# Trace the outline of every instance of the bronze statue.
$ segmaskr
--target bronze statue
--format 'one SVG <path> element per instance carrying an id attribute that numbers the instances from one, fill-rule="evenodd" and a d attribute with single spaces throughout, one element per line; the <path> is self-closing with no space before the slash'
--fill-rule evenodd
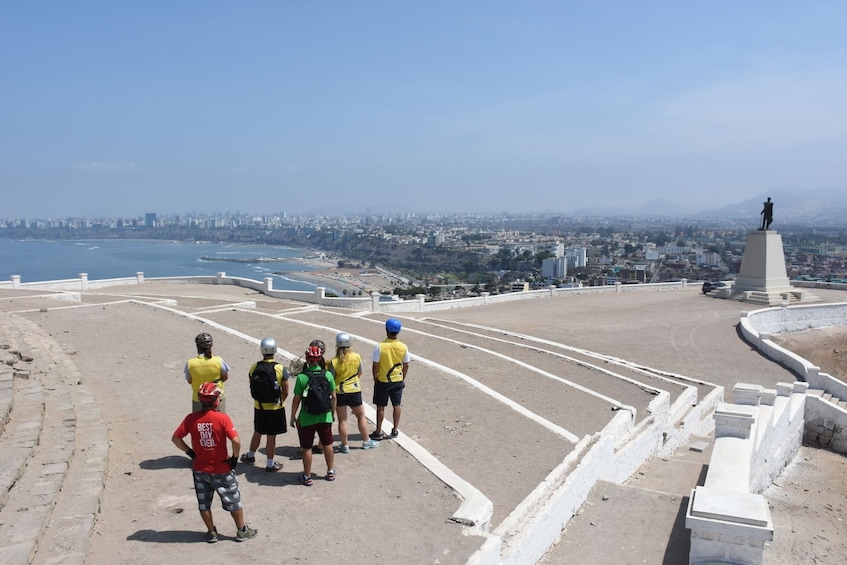
<path id="1" fill-rule="evenodd" d="M 773 220 L 773 203 L 770 197 L 768 197 L 766 202 L 763 203 L 763 209 L 760 215 L 762 215 L 762 226 L 759 230 L 767 230 L 771 224 Z"/>

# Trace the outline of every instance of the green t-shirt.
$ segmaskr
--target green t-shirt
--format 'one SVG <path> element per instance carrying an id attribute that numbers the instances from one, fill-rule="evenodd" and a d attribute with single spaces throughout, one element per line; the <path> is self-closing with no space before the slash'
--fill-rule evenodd
<path id="1" fill-rule="evenodd" d="M 307 387 L 309 378 L 306 373 L 300 373 L 296 378 L 294 389 L 294 395 L 301 397 L 300 407 L 298 417 L 298 421 L 301 427 L 324 423 L 333 423 L 333 414 L 331 410 L 323 414 L 312 414 L 307 411 L 305 404 L 305 399 L 302 398 L 304 392 Z M 332 391 L 336 390 L 334 379 L 329 371 L 325 371 L 325 376 L 328 380 Z"/>

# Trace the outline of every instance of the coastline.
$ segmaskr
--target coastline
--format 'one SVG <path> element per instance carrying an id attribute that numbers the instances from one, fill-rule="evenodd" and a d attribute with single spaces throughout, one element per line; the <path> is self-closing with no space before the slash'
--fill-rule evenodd
<path id="1" fill-rule="evenodd" d="M 368 295 L 372 292 L 391 292 L 397 286 L 391 278 L 379 271 L 373 269 L 338 267 L 339 258 L 328 257 L 319 252 L 313 252 L 317 255 L 295 258 L 296 262 L 315 268 L 310 270 L 292 271 L 285 274 L 297 280 L 303 281 L 338 293 L 339 296 Z"/>
<path id="2" fill-rule="evenodd" d="M 0 247 L 0 259 L 6 279 L 16 275 L 23 282 L 39 282 L 77 278 L 83 271 L 92 280 L 119 278 L 142 272 L 149 277 L 187 276 L 208 274 L 223 271 L 230 275 L 261 281 L 272 274 L 277 280 L 276 287 L 308 291 L 321 287 L 338 296 L 361 296 L 376 292 L 393 292 L 397 282 L 394 278 L 375 269 L 339 268 L 338 264 L 355 265 L 359 262 L 317 249 L 282 245 L 251 244 L 241 245 L 154 239 L 130 239 L 108 240 L 87 239 L 68 241 L 35 240 L 31 241 L 14 241 Z M 286 250 L 277 252 L 274 247 Z"/>

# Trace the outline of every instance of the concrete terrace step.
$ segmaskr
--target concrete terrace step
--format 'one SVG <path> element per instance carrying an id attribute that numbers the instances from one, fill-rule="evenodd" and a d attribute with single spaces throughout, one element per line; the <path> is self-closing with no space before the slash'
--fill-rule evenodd
<path id="1" fill-rule="evenodd" d="M 448 320 L 433 318 L 426 318 L 422 321 L 433 322 L 441 326 L 452 327 L 458 330 L 475 332 L 478 336 L 499 340 L 505 340 L 516 344 L 529 345 L 538 349 L 549 350 L 556 354 L 572 358 L 574 363 L 583 363 L 601 368 L 641 384 L 643 390 L 666 390 L 671 395 L 671 402 L 675 402 L 689 387 L 698 388 L 698 398 L 702 397 L 714 390 L 714 385 L 684 378 L 680 376 L 646 367 L 642 367 L 604 354 L 567 346 L 563 344 L 551 341 L 545 342 L 541 339 L 506 332 L 502 330 Z M 591 382 L 596 384 L 597 378 L 592 375 Z M 620 386 L 618 377 L 616 387 Z"/>
<path id="2" fill-rule="evenodd" d="M 478 347 L 486 348 L 543 371 L 559 376 L 577 385 L 582 386 L 622 404 L 633 406 L 638 410 L 638 419 L 646 418 L 648 405 L 660 390 L 669 390 L 672 400 L 680 395 L 682 387 L 677 383 L 651 382 L 642 374 L 623 366 L 612 366 L 608 362 L 591 358 L 569 351 L 561 351 L 553 346 L 537 343 L 526 342 L 502 332 L 498 335 L 453 322 L 427 321 L 421 322 L 410 321 L 407 327 L 457 340 Z"/>
<path id="3" fill-rule="evenodd" d="M 25 469 L 34 449 L 38 444 L 44 422 L 44 398 L 40 382 L 27 379 L 15 379 L 10 390 L 10 405 L 14 407 L 9 414 L 8 421 L 0 438 L 0 445 L 3 455 L 0 465 L 0 510 L 4 510 L 4 515 L 14 509 L 9 503 L 9 498 Z M 4 516 L 0 529 L 0 542 L 3 538 Z"/>
<path id="4" fill-rule="evenodd" d="M 102 490 L 108 446 L 105 429 L 100 413 L 81 381 L 80 373 L 54 340 L 34 324 L 16 316 L 4 317 L 3 332 L 26 344 L 33 358 L 30 379 L 17 379 L 15 397 L 9 426 L 0 441 L 6 456 L 12 451 L 13 459 L 24 463 L 17 467 L 17 476 L 6 492 L 3 521 L 0 527 L 0 562 L 11 564 L 24 563 L 83 563 L 94 521 L 99 510 L 99 497 Z"/>
<path id="5" fill-rule="evenodd" d="M 483 348 L 461 335 L 443 336 L 437 332 L 419 331 L 411 321 L 404 329 L 404 341 L 409 344 L 413 356 L 444 366 L 472 379 L 481 386 L 510 399 L 548 421 L 567 430 L 578 438 L 595 432 L 607 424 L 614 415 L 613 407 L 619 405 L 616 400 L 569 383 L 568 378 L 573 373 L 596 373 L 586 368 L 567 364 L 536 352 L 531 355 L 541 358 L 528 366 L 519 364 L 512 356 L 502 354 L 493 344 L 485 343 Z M 335 330 L 348 332 L 361 342 L 365 338 L 372 342 L 359 348 L 365 360 L 369 358 L 373 342 L 384 339 L 383 321 L 323 311 L 314 311 L 287 316 L 320 327 L 333 328 L 328 338 L 333 341 Z M 563 409 L 562 402 L 576 403 L 583 408 L 583 417 L 573 417 L 572 413 Z M 546 368 L 558 381 L 534 369 L 540 361 L 547 361 Z M 420 369 L 425 363 L 417 363 L 415 371 Z"/>
<path id="6" fill-rule="evenodd" d="M 28 365 L 32 360 L 31 356 L 27 353 L 20 351 L 21 348 L 12 335 L 10 339 L 14 346 L 0 333 L 0 433 L 2 433 L 6 424 L 9 420 L 14 398 L 13 390 L 15 377 L 25 378 L 29 376 L 30 370 Z"/>
<path id="7" fill-rule="evenodd" d="M 0 367 L 0 433 L 1 435 L 9 419 L 12 406 L 13 394 L 13 372 L 1 366 Z"/>
<path id="8" fill-rule="evenodd" d="M 45 397 L 37 367 L 34 363 L 28 371 L 19 371 L 20 376 L 12 381 L 7 425 L 0 436 L 0 448 L 4 454 L 0 466 L 0 553 L 0 562 L 12 564 L 29 563 L 50 507 L 28 492 L 21 496 L 21 489 L 27 477 L 34 474 L 32 466 L 35 462 L 36 450 L 42 436 L 45 416 Z M 13 352 L 19 352 L 23 343 L 23 338 L 12 316 L 4 315 L 0 329 L 4 340 Z"/>

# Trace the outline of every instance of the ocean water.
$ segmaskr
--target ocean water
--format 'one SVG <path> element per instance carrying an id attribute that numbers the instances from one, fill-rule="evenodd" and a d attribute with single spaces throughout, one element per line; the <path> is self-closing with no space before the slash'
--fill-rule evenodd
<path id="1" fill-rule="evenodd" d="M 175 242 L 144 240 L 91 240 L 57 241 L 29 240 L 18 241 L 0 239 L 0 280 L 10 280 L 12 275 L 21 275 L 21 282 L 30 282 L 78 278 L 80 273 L 87 273 L 89 280 L 132 277 L 138 272 L 143 272 L 145 277 L 194 276 L 214 275 L 219 272 L 260 281 L 272 276 L 274 289 L 313 291 L 315 285 L 288 275 L 294 271 L 306 271 L 316 269 L 295 260 L 307 254 L 304 250 L 278 246 Z M 251 260 L 259 258 L 275 259 L 268 262 L 238 262 L 232 260 Z"/>

